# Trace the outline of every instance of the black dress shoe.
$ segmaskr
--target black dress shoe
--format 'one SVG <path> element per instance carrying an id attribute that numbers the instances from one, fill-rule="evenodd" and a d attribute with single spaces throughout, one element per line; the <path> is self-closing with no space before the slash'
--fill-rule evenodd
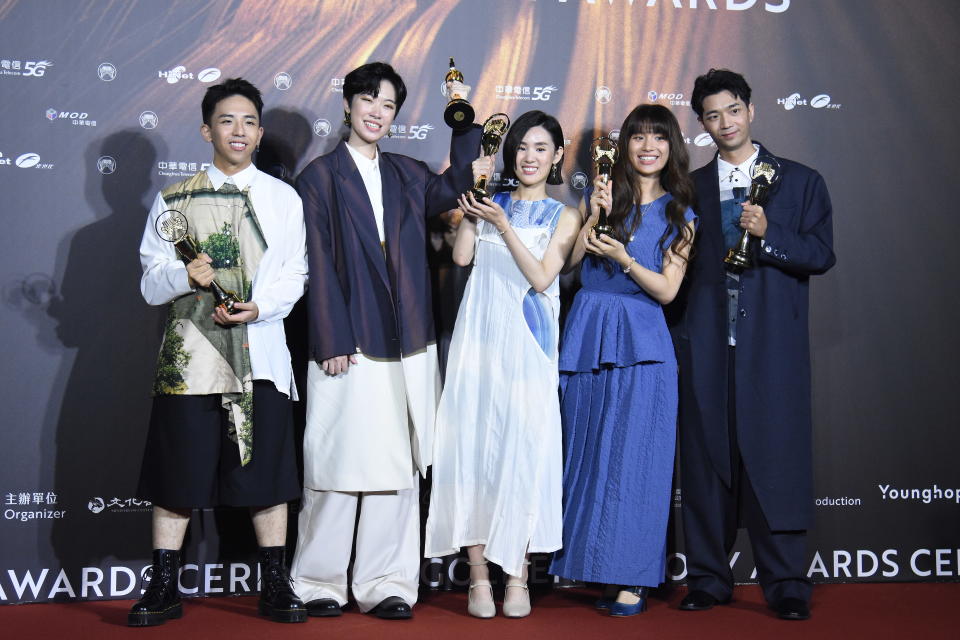
<path id="1" fill-rule="evenodd" d="M 685 611 L 703 611 L 711 609 L 715 606 L 728 604 L 729 600 L 721 601 L 706 591 L 698 590 L 691 590 L 679 605 L 679 609 Z"/>
<path id="2" fill-rule="evenodd" d="M 336 600 L 328 598 L 310 600 L 305 605 L 309 616 L 314 617 L 335 617 L 341 615 L 342 609 Z"/>
<path id="3" fill-rule="evenodd" d="M 176 619 L 182 617 L 182 606 L 178 586 L 178 581 L 180 562 L 180 550 L 156 549 L 153 552 L 153 563 L 149 570 L 150 582 L 143 595 L 133 606 L 128 615 L 128 626 L 140 627 L 161 625 L 170 619 Z"/>
<path id="4" fill-rule="evenodd" d="M 408 619 L 412 618 L 412 608 L 403 599 L 397 596 L 390 596 L 382 601 L 371 610 L 370 613 L 381 619 Z"/>
<path id="5" fill-rule="evenodd" d="M 304 605 L 292 588 L 292 581 L 285 565 L 285 548 L 281 546 L 274 547 L 260 547 L 259 558 L 261 577 L 259 608 L 260 614 L 267 617 L 276 622 L 291 623 L 307 622 L 307 611 Z"/>
<path id="6" fill-rule="evenodd" d="M 779 618 L 787 620 L 806 620 L 811 617 L 810 610 L 807 602 L 798 598 L 786 597 L 779 600 L 775 607 Z"/>

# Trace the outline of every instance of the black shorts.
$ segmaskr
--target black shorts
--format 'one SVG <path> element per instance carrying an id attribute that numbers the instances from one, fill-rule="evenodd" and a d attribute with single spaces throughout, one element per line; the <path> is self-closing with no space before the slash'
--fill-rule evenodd
<path id="1" fill-rule="evenodd" d="M 196 396 L 180 395 L 158 396 L 154 399 L 137 496 L 165 508 L 198 508 L 218 506 L 271 506 L 298 498 L 301 491 L 297 473 L 291 401 L 270 382 L 256 380 L 253 392 L 253 449 L 251 462 L 241 467 L 238 445 L 227 437 L 228 420 L 219 394 Z"/>

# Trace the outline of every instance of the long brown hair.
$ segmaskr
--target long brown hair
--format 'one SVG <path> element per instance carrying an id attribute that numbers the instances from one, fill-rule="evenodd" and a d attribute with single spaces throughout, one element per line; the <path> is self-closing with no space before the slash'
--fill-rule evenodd
<path id="1" fill-rule="evenodd" d="M 662 188 L 674 196 L 666 208 L 667 227 L 658 243 L 665 256 L 669 250 L 676 255 L 691 243 L 692 239 L 684 214 L 694 201 L 695 191 L 693 182 L 689 175 L 689 156 L 677 120 L 670 110 L 661 105 L 643 104 L 634 108 L 622 124 L 618 141 L 619 153 L 612 170 L 613 188 L 613 208 L 607 219 L 620 240 L 631 237 L 642 223 L 642 216 L 634 216 L 630 230 L 626 228 L 628 218 L 639 197 L 639 177 L 629 158 L 629 141 L 636 133 L 649 133 L 666 136 L 669 144 L 669 158 L 659 177 Z"/>

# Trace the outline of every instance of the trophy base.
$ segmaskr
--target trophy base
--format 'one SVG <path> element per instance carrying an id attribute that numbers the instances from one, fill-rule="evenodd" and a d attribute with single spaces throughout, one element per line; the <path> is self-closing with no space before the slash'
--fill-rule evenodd
<path id="1" fill-rule="evenodd" d="M 444 112 L 444 121 L 450 128 L 456 131 L 460 131 L 468 129 L 472 127 L 475 119 L 475 113 L 473 108 L 468 101 L 460 99 L 453 99 L 447 106 Z"/>
<path id="2" fill-rule="evenodd" d="M 614 230 L 612 226 L 605 224 L 598 224 L 594 225 L 593 229 L 598 236 L 602 234 L 614 239 Z"/>
<path id="3" fill-rule="evenodd" d="M 492 195 L 486 190 L 475 186 L 470 189 L 470 192 L 473 196 L 479 203 L 484 198 L 491 198 L 492 200 Z"/>
<path id="4" fill-rule="evenodd" d="M 724 263 L 734 271 L 742 271 L 753 266 L 753 261 L 751 255 L 743 251 L 734 248 L 729 250 L 727 255 L 724 259 Z"/>

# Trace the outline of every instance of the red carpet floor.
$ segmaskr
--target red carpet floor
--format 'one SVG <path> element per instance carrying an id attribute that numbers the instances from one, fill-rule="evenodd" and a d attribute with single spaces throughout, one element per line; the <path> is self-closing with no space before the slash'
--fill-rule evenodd
<path id="1" fill-rule="evenodd" d="M 126 627 L 126 612 L 132 601 L 107 601 L 70 604 L 40 604 L 0 607 L 0 639 L 94 639 L 137 638 L 186 640 L 223 638 L 234 640 L 273 638 L 287 640 L 336 638 L 365 639 L 467 640 L 477 638 L 538 640 L 568 638 L 575 640 L 629 638 L 683 639 L 818 638 L 843 638 L 960 639 L 960 583 L 822 585 L 815 589 L 812 604 L 813 618 L 804 622 L 780 621 L 763 603 L 758 586 L 737 587 L 734 603 L 708 612 L 680 612 L 676 608 L 686 591 L 677 590 L 666 599 L 651 599 L 647 613 L 631 618 L 613 619 L 590 608 L 597 592 L 586 590 L 556 590 L 535 598 L 532 616 L 519 620 L 477 620 L 465 615 L 465 593 L 427 593 L 417 607 L 412 621 L 383 621 L 351 611 L 335 619 L 311 619 L 305 624 L 279 625 L 257 616 L 255 597 L 237 597 L 190 599 L 184 603 L 184 618 L 154 628 L 134 629 Z"/>

